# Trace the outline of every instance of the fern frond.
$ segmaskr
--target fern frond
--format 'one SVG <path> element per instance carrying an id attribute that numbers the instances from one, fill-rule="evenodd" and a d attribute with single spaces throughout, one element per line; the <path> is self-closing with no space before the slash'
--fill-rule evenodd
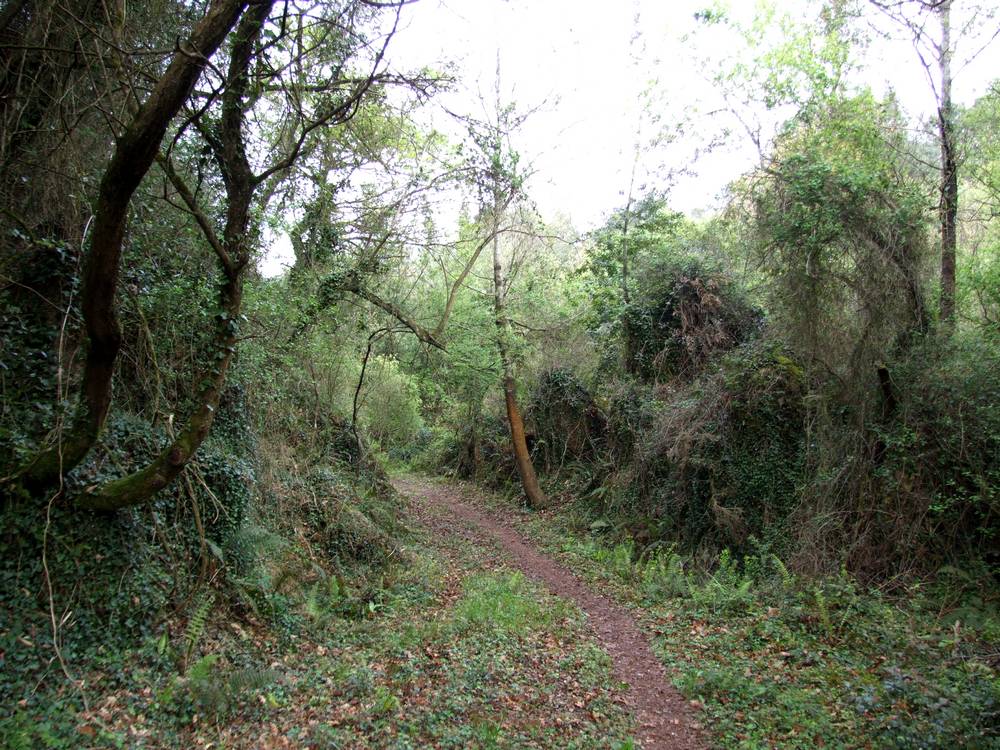
<path id="1" fill-rule="evenodd" d="M 287 584 L 300 584 L 307 574 L 304 569 L 301 561 L 295 558 L 285 561 L 272 577 L 271 582 L 271 590 L 275 593 L 281 593 Z"/>
<path id="2" fill-rule="evenodd" d="M 794 578 L 785 565 L 776 555 L 771 554 L 771 559 L 774 566 L 778 572 L 782 580 L 782 584 L 784 588 L 789 589 L 793 586 Z"/>
<path id="3" fill-rule="evenodd" d="M 227 691 L 232 698 L 239 698 L 251 693 L 255 693 L 272 684 L 277 679 L 278 673 L 273 669 L 251 666 L 245 668 L 232 670 L 226 678 L 226 685 Z"/>
<path id="4" fill-rule="evenodd" d="M 191 616 L 184 634 L 185 652 L 185 663 L 190 659 L 203 633 L 214 602 L 214 593 L 206 592 L 200 599 Z"/>
<path id="5" fill-rule="evenodd" d="M 815 590 L 815 598 L 819 616 L 828 638 L 833 638 L 833 628 L 825 596 L 822 591 L 818 586 Z"/>

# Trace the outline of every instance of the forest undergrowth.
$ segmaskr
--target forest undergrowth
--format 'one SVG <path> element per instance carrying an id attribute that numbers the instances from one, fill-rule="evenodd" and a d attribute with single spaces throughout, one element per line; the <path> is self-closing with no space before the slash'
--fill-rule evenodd
<path id="1" fill-rule="evenodd" d="M 256 748 L 501 748 L 505 747 L 630 748 L 631 717 L 610 674 L 610 661 L 586 630 L 580 611 L 505 566 L 503 554 L 423 523 L 409 512 L 397 516 L 393 553 L 382 561 L 343 558 L 336 572 L 324 572 L 325 555 L 295 533 L 282 537 L 258 524 L 247 524 L 239 541 L 252 542 L 253 553 L 241 563 L 241 574 L 193 586 L 188 596 L 171 608 L 166 580 L 149 580 L 160 568 L 139 557 L 133 571 L 106 571 L 111 578 L 128 582 L 110 607 L 77 597 L 60 624 L 61 655 L 73 681 L 62 679 L 50 650 L 44 601 L 29 602 L 25 586 L 18 601 L 4 600 L 4 611 L 14 626 L 4 631 L 4 702 L 13 709 L 0 720 L 0 743 L 9 748 L 180 748 L 207 747 Z M 53 577 L 63 575 L 71 552 L 101 562 L 104 540 L 86 525 L 74 545 L 51 559 Z M 360 501 L 364 508 L 399 509 L 401 498 L 389 492 Z M 116 583 L 91 571 L 88 592 L 98 598 Z M 5 569 L 6 581 L 31 572 Z M 157 558 L 157 551 L 144 546 L 136 553 Z M 157 611 L 148 598 L 158 594 L 163 603 Z"/>
<path id="2" fill-rule="evenodd" d="M 1000 747 L 1000 695 L 998 689 L 1000 622 L 993 614 L 963 600 L 962 591 L 971 585 L 960 570 L 942 571 L 940 579 L 929 586 L 916 582 L 887 594 L 859 583 L 846 572 L 822 577 L 795 575 L 763 545 L 739 559 L 725 549 L 710 565 L 682 553 L 669 543 L 639 550 L 632 541 L 619 541 L 606 523 L 595 522 L 590 505 L 572 496 L 572 484 L 553 479 L 545 489 L 559 500 L 551 510 L 525 511 L 516 494 L 482 494 L 486 506 L 511 519 L 544 549 L 594 585 L 630 606 L 653 640 L 656 650 L 683 694 L 706 713 L 704 721 L 719 748 L 870 748 Z"/>

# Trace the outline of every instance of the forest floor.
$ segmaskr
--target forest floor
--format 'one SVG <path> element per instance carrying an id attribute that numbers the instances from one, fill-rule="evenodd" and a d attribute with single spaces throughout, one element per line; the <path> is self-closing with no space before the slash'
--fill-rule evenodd
<path id="1" fill-rule="evenodd" d="M 314 615 L 284 636 L 272 621 L 215 618 L 196 645 L 201 656 L 179 675 L 153 642 L 87 672 L 88 706 L 83 711 L 71 694 L 41 696 L 7 719 L 0 714 L 0 746 L 67 748 L 314 748 L 318 750 L 512 748 L 603 750 L 698 747 L 692 709 L 674 692 L 638 627 L 621 608 L 590 592 L 584 584 L 480 508 L 490 500 L 471 486 L 408 476 L 395 481 L 405 501 L 403 516 L 411 530 L 398 562 L 373 581 L 366 605 L 348 617 L 334 603 L 313 602 Z"/>
<path id="2" fill-rule="evenodd" d="M 255 614 L 227 600 L 202 610 L 209 619 L 201 634 L 193 629 L 194 611 L 159 624 L 127 649 L 63 650 L 82 690 L 59 680 L 55 664 L 38 661 L 40 632 L 0 629 L 0 693 L 14 697 L 0 713 L 0 746 L 19 750 L 79 748 L 392 750 L 521 748 L 583 750 L 717 747 L 738 750 L 785 750 L 966 747 L 1000 750 L 1000 635 L 991 618 L 977 624 L 972 608 L 941 610 L 941 596 L 889 598 L 858 587 L 846 574 L 821 579 L 797 578 L 771 554 L 748 557 L 738 564 L 724 552 L 710 572 L 700 571 L 668 545 L 640 552 L 611 534 L 570 492 L 549 494 L 557 501 L 544 512 L 528 512 L 515 500 L 466 483 L 403 474 L 395 479 L 406 530 L 391 562 L 344 581 L 284 575 L 287 547 L 276 547 L 265 609 Z"/>
<path id="3" fill-rule="evenodd" d="M 408 476 L 393 483 L 409 502 L 411 511 L 422 526 L 432 531 L 439 539 L 461 537 L 478 547 L 494 547 L 504 562 L 544 586 L 553 594 L 571 602 L 585 613 L 589 632 L 611 659 L 615 679 L 624 686 L 626 702 L 636 720 L 636 738 L 644 750 L 684 750 L 705 747 L 696 712 L 671 684 L 663 664 L 657 659 L 646 636 L 636 621 L 624 608 L 594 591 L 564 565 L 542 553 L 510 523 L 485 509 L 483 496 L 470 486 L 450 484 Z"/>

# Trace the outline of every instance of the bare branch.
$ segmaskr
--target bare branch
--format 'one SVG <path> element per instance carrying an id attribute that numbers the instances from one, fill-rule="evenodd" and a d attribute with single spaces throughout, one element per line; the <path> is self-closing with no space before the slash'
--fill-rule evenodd
<path id="1" fill-rule="evenodd" d="M 181 176 L 174 169 L 171 160 L 161 153 L 155 159 L 201 229 L 204 236 L 222 264 L 227 271 L 232 271 L 234 267 L 231 257 L 218 237 L 210 220 L 204 213 L 196 198 Z"/>

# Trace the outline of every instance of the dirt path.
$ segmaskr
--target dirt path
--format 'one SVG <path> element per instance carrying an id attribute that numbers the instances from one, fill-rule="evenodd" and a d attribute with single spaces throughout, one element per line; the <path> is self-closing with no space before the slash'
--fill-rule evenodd
<path id="1" fill-rule="evenodd" d="M 482 509 L 474 507 L 463 496 L 461 488 L 412 477 L 394 480 L 394 485 L 410 502 L 414 515 L 433 532 L 463 536 L 477 542 L 498 545 L 511 559 L 512 565 L 543 584 L 554 594 L 574 601 L 585 613 L 598 641 L 611 657 L 616 678 L 629 685 L 628 697 L 637 719 L 637 738 L 644 750 L 700 750 L 707 746 L 693 712 L 681 695 L 670 685 L 666 671 L 654 654 L 646 637 L 634 620 L 622 607 L 595 592 L 566 568 L 540 552 L 516 530 Z"/>

